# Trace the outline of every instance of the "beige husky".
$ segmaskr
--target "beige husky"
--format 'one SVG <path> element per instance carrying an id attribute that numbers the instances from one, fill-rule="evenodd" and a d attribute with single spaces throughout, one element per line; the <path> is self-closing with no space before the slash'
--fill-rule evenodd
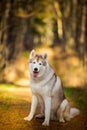
<path id="1" fill-rule="evenodd" d="M 71 108 L 68 101 L 67 100 L 64 95 L 63 89 L 62 87 L 60 78 L 57 76 L 56 75 L 54 71 L 50 66 L 47 59 L 47 54 L 40 54 L 42 55 L 36 54 L 35 50 L 32 50 L 31 54 L 30 55 L 29 63 L 30 79 L 30 83 L 32 94 L 32 99 L 31 108 L 30 112 L 28 116 L 23 119 L 26 120 L 30 121 L 34 117 L 35 113 L 38 103 L 38 101 L 41 105 L 41 112 L 38 116 L 37 114 L 36 117 L 40 118 L 44 117 L 45 118 L 43 123 L 42 124 L 42 125 L 46 126 L 50 126 L 49 125 L 50 118 L 52 120 L 59 120 L 59 122 L 63 122 L 68 121 L 72 118 L 80 113 L 80 111 L 79 110 L 75 108 Z"/>

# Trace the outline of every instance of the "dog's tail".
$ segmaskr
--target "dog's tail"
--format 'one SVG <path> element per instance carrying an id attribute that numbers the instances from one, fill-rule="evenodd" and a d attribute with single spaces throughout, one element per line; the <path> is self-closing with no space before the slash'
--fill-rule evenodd
<path id="1" fill-rule="evenodd" d="M 70 114 L 71 118 L 72 118 L 80 114 L 80 110 L 76 108 L 71 108 L 70 110 Z"/>

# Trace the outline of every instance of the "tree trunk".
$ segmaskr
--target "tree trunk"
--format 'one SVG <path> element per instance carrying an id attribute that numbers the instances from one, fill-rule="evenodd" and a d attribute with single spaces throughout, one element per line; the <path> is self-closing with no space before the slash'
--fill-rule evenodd
<path id="1" fill-rule="evenodd" d="M 85 8 L 86 12 L 85 10 L 85 42 L 84 47 L 85 49 L 84 48 L 85 56 L 84 54 L 85 59 L 85 63 L 87 66 L 87 2 L 86 0 Z"/>
<path id="2" fill-rule="evenodd" d="M 62 20 L 62 15 L 60 10 L 60 6 L 58 2 L 54 1 L 54 7 L 56 15 L 57 27 L 57 31 L 59 39 L 63 39 L 63 33 Z"/>
<path id="3" fill-rule="evenodd" d="M 83 5 L 80 3 L 77 4 L 76 17 L 76 28 L 75 33 L 76 31 L 75 36 L 75 48 L 78 53 L 79 57 L 81 57 L 81 53 L 79 52 L 81 52 L 80 48 L 81 50 L 80 46 L 81 44 L 80 43 L 81 29 L 82 21 L 82 17 Z"/>
<path id="4" fill-rule="evenodd" d="M 1 38 L 0 43 L 0 70 L 1 72 L 4 68 L 6 64 L 6 61 L 9 49 L 8 51 L 8 48 L 6 46 L 7 41 L 8 29 L 8 20 L 10 8 L 10 3 L 8 2 L 6 2 L 5 5 L 1 5 L 3 6 L 7 6 L 5 8 L 5 12 L 4 13 L 2 18 L 1 16 L 1 21 L 0 34 L 0 40 Z"/>

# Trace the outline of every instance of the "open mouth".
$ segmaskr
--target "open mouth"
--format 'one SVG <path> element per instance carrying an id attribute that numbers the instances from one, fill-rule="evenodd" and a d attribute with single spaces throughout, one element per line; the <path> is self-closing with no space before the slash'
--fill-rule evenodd
<path id="1" fill-rule="evenodd" d="M 33 71 L 33 77 L 37 78 L 35 77 L 37 77 L 39 72 L 37 71 Z"/>

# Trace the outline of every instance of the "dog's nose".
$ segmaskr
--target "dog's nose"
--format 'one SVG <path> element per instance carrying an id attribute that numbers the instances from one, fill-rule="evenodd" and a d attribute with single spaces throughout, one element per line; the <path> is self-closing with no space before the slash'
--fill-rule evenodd
<path id="1" fill-rule="evenodd" d="M 34 68 L 34 71 L 38 71 L 38 68 Z"/>

